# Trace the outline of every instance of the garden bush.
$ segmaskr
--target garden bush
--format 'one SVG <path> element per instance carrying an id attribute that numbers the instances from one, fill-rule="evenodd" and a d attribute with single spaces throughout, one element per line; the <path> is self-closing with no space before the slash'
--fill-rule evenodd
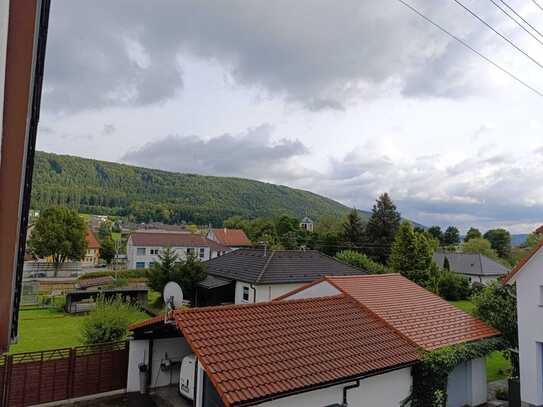
<path id="1" fill-rule="evenodd" d="M 372 274 L 382 274 L 394 272 L 387 267 L 381 264 L 374 261 L 364 254 L 357 252 L 353 250 L 346 250 L 339 252 L 336 256 L 337 259 L 342 262 L 364 270 Z"/>
<path id="2" fill-rule="evenodd" d="M 441 297 L 449 301 L 467 300 L 470 296 L 470 284 L 469 280 L 465 277 L 458 274 L 452 272 L 444 271 L 440 276 L 438 282 L 438 292 Z"/>
<path id="3" fill-rule="evenodd" d="M 113 277 L 117 276 L 117 277 L 122 279 L 137 278 L 147 278 L 147 270 L 143 269 L 130 269 L 126 270 L 119 270 L 115 271 L 111 270 L 86 273 L 80 276 L 79 280 L 109 276 Z"/>
<path id="4" fill-rule="evenodd" d="M 88 316 L 83 322 L 81 336 L 82 341 L 86 344 L 94 344 L 118 341 L 126 339 L 129 333 L 128 329 L 128 325 L 141 319 L 142 315 L 139 309 L 134 305 L 124 302 L 120 295 L 114 298 L 108 299 L 101 297 L 97 298 L 96 308 L 90 312 Z"/>

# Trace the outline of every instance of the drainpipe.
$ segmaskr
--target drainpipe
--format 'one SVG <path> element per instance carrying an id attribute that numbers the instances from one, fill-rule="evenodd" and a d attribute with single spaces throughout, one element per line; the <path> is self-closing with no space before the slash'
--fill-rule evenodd
<path id="1" fill-rule="evenodd" d="M 256 303 L 256 287 L 252 284 L 250 284 L 250 287 L 253 291 L 253 303 Z"/>
<path id="2" fill-rule="evenodd" d="M 347 395 L 348 390 L 354 389 L 359 387 L 360 385 L 360 380 L 357 380 L 355 384 L 348 386 L 347 386 L 343 388 L 343 400 L 342 407 L 346 407 L 348 406 Z"/>

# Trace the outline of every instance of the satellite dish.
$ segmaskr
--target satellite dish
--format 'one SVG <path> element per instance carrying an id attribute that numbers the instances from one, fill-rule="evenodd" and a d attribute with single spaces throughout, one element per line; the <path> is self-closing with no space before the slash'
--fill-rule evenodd
<path id="1" fill-rule="evenodd" d="M 167 306 L 171 307 L 171 309 L 180 308 L 183 304 L 183 293 L 181 287 L 177 283 L 169 281 L 165 286 L 163 292 L 163 297 L 165 302 Z"/>

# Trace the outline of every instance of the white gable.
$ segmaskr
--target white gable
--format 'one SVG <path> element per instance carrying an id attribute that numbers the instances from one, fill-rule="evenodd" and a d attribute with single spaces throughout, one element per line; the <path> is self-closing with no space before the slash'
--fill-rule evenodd
<path id="1" fill-rule="evenodd" d="M 326 281 L 321 282 L 310 286 L 287 297 L 283 298 L 284 300 L 299 299 L 315 298 L 322 297 L 333 296 L 341 294 L 339 290 L 328 282 Z"/>

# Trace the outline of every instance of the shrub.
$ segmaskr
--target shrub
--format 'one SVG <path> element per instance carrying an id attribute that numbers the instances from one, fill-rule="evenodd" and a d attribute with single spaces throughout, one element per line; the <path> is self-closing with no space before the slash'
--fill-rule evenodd
<path id="1" fill-rule="evenodd" d="M 496 399 L 501 400 L 507 401 L 508 399 L 508 389 L 505 387 L 498 387 L 495 392 L 495 395 Z"/>
<path id="2" fill-rule="evenodd" d="M 117 341 L 125 339 L 129 335 L 128 325 L 141 319 L 141 314 L 138 308 L 131 304 L 124 302 L 120 295 L 114 298 L 106 299 L 103 297 L 99 297 L 96 304 L 96 308 L 90 312 L 87 318 L 83 321 L 81 334 L 84 344 L 96 344 Z"/>
<path id="3" fill-rule="evenodd" d="M 342 262 L 364 270 L 372 274 L 383 274 L 392 272 L 390 269 L 383 265 L 374 261 L 368 257 L 364 254 L 351 250 L 346 250 L 339 252 L 336 256 L 337 259 Z"/>
<path id="4" fill-rule="evenodd" d="M 113 277 L 117 276 L 117 277 L 122 279 L 137 278 L 147 278 L 147 270 L 143 269 L 128 269 L 130 270 L 106 271 L 90 272 L 79 276 L 79 280 L 101 277 L 109 276 Z"/>
<path id="5" fill-rule="evenodd" d="M 441 297 L 449 301 L 455 301 L 468 299 L 470 295 L 470 284 L 467 278 L 455 273 L 451 272 L 444 271 L 439 278 L 438 283 L 438 292 Z"/>

